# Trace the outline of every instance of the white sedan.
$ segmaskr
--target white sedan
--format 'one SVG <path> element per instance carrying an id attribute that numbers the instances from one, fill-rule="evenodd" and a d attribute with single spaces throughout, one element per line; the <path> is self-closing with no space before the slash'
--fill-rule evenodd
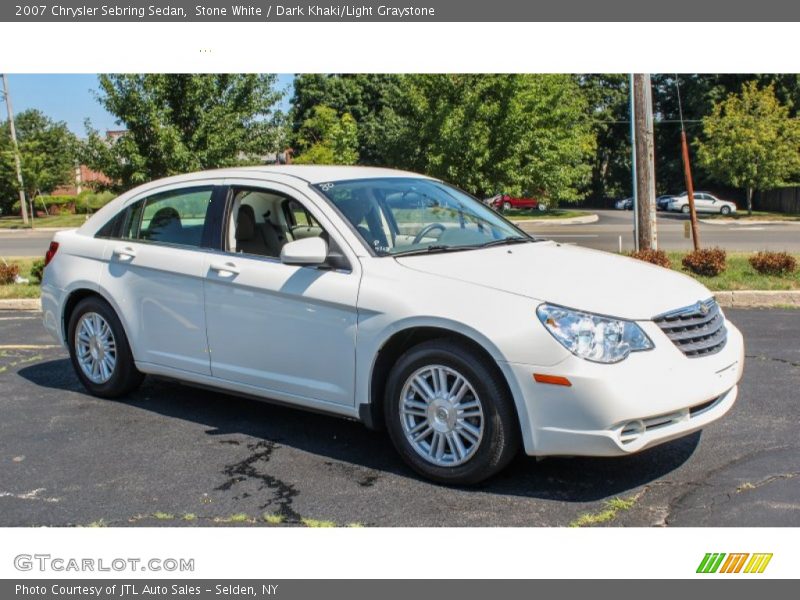
<path id="1" fill-rule="evenodd" d="M 528 455 L 624 456 L 695 431 L 724 415 L 734 403 L 743 367 L 743 340 L 704 286 L 684 275 L 629 258 L 533 238 L 463 192 L 437 180 L 407 172 L 363 167 L 288 166 L 240 168 L 190 174 L 148 183 L 118 197 L 76 230 L 57 232 L 47 254 L 41 294 L 45 327 L 68 349 L 77 376 L 90 393 L 104 398 L 132 394 L 146 374 L 350 418 L 388 432 L 401 457 L 416 471 L 433 480 L 453 484 L 477 483 L 502 469 L 522 447 Z"/>
<path id="2" fill-rule="evenodd" d="M 701 213 L 717 213 L 723 215 L 729 215 L 736 212 L 737 207 L 734 202 L 719 199 L 707 192 L 696 192 L 693 194 L 696 212 Z M 688 195 L 685 191 L 683 194 L 673 197 L 667 205 L 667 210 L 687 214 L 690 212 Z"/>

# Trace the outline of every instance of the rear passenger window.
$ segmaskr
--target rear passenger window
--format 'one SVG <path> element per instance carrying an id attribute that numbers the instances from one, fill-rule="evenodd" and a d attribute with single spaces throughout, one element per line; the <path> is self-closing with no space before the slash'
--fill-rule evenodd
<path id="1" fill-rule="evenodd" d="M 213 192 L 212 187 L 203 187 L 166 192 L 149 197 L 128 208 L 121 236 L 126 239 L 199 247 L 201 243 L 206 216 Z"/>

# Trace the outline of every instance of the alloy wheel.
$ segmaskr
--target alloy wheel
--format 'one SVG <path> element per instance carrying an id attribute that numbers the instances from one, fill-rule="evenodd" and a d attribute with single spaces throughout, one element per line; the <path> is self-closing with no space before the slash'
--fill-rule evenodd
<path id="1" fill-rule="evenodd" d="M 112 376 L 116 367 L 117 357 L 116 343 L 113 332 L 108 322 L 99 314 L 95 312 L 88 312 L 83 314 L 77 324 L 74 343 L 77 361 L 83 373 L 95 384 L 102 384 L 107 382 Z"/>
<path id="2" fill-rule="evenodd" d="M 418 369 L 408 377 L 401 391 L 400 416 L 403 431 L 409 444 L 426 461 L 439 467 L 452 467 L 465 463 L 477 452 L 483 438 L 485 421 L 482 403 L 470 382 L 456 370 L 442 365 L 430 365 Z"/>

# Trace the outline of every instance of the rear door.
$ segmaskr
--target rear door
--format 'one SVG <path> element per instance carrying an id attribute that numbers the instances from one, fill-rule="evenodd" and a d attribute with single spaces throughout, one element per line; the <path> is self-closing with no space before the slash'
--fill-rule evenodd
<path id="1" fill-rule="evenodd" d="M 115 301 L 130 338 L 136 361 L 194 373 L 211 374 L 207 346 L 203 288 L 204 284 L 204 256 L 209 240 L 206 224 L 217 196 L 222 189 L 210 183 L 178 186 L 139 197 L 130 202 L 121 215 L 117 231 L 107 244 L 104 253 L 105 268 L 101 276 L 101 286 L 107 290 Z"/>
<path id="2" fill-rule="evenodd" d="M 699 212 L 712 212 L 714 209 L 712 199 L 709 194 L 701 192 L 696 194 L 695 195 L 695 200 L 696 210 Z"/>

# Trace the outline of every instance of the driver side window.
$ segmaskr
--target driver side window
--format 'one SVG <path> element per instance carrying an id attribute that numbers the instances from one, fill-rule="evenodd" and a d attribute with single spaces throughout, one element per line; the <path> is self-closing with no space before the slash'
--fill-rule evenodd
<path id="1" fill-rule="evenodd" d="M 230 209 L 228 225 L 227 249 L 232 252 L 279 259 L 284 244 L 308 237 L 327 237 L 327 235 L 308 210 L 298 201 L 280 192 L 267 189 L 234 188 Z"/>

